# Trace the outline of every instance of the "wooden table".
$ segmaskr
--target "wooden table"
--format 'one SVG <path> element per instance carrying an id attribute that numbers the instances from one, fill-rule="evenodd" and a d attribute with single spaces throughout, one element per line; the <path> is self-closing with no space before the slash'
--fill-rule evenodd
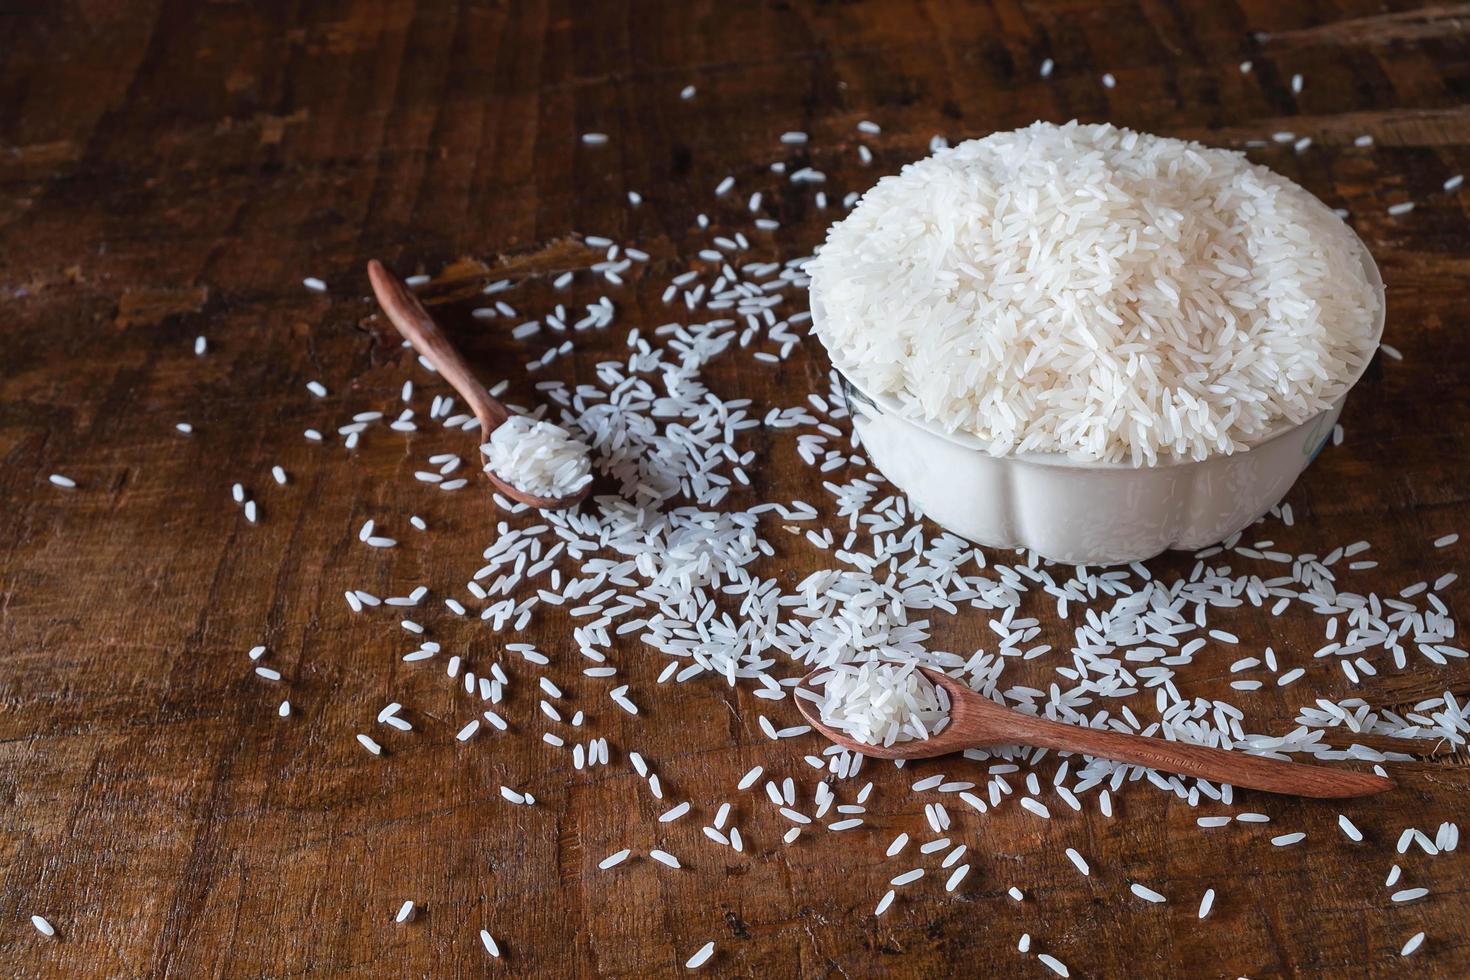
<path id="1" fill-rule="evenodd" d="M 961 139 L 1042 119 L 1099 119 L 1235 147 L 1285 129 L 1314 140 L 1303 152 L 1275 143 L 1252 154 L 1352 214 L 1391 291 L 1387 336 L 1405 361 L 1377 360 L 1346 410 L 1346 445 L 1327 451 L 1290 494 L 1297 524 L 1268 534 L 1297 552 L 1367 538 L 1380 565 L 1359 583 L 1387 594 L 1463 560 L 1468 542 L 1437 551 L 1428 542 L 1457 528 L 1470 537 L 1465 364 L 1470 358 L 1470 199 L 1440 184 L 1470 165 L 1470 6 L 1322 2 L 552 3 L 14 4 L 0 19 L 0 287 L 7 327 L 0 383 L 0 882 L 0 954 L 11 976 L 283 976 L 672 975 L 709 938 L 715 976 L 1046 975 L 1034 952 L 1054 953 L 1078 976 L 1464 975 L 1469 968 L 1463 854 L 1394 856 L 1398 831 L 1464 815 L 1466 755 L 1445 744 L 1418 744 L 1419 761 L 1392 765 L 1399 791 L 1349 808 L 1368 840 L 1347 843 L 1334 805 L 1252 797 L 1279 830 L 1306 830 L 1307 843 L 1280 850 L 1246 828 L 1200 833 L 1188 805 L 1145 787 L 1120 793 L 1112 821 L 1092 807 L 1042 822 L 1015 807 L 959 819 L 976 871 L 956 896 L 931 881 L 876 920 L 871 909 L 896 870 L 881 849 L 897 831 L 925 829 L 912 774 L 871 766 L 878 784 L 867 835 L 810 834 L 783 848 L 784 822 L 733 783 L 752 764 L 801 777 L 813 740 L 767 741 L 755 724 L 761 711 L 793 725 L 794 711 L 712 682 L 656 689 L 663 658 L 629 643 L 618 659 L 645 710 L 625 717 L 579 672 L 562 617 L 541 617 L 526 635 L 559 659 L 568 691 L 613 745 L 613 765 L 584 773 L 549 764 L 526 689 L 508 705 L 521 729 L 492 743 L 454 741 L 470 710 L 441 672 L 400 661 L 412 644 L 386 614 L 352 615 L 342 589 L 459 591 L 498 519 L 484 493 L 439 494 L 412 481 L 413 462 L 435 447 L 468 450 L 466 437 L 368 438 L 357 452 L 303 441 L 301 430 L 393 404 L 405 376 L 434 391 L 363 299 L 367 258 L 442 277 L 427 295 L 486 374 L 525 357 L 506 334 L 469 318 L 473 285 L 565 267 L 577 233 L 604 233 L 653 252 L 651 268 L 618 295 L 622 327 L 667 320 L 657 294 L 702 242 L 695 213 L 738 214 L 711 191 L 726 173 L 768 190 L 783 233 L 758 253 L 785 259 L 810 250 L 833 215 L 765 169 L 775 159 L 812 162 L 835 200 L 924 153 L 932 135 Z M 1195 689 L 1248 704 L 1259 730 L 1287 731 L 1299 706 L 1355 691 L 1335 669 L 1248 696 L 1232 692 L 1224 649 Z M 826 359 L 812 345 L 778 368 L 732 359 L 710 381 L 766 405 L 794 405 L 821 380 Z M 747 852 L 718 849 L 699 836 L 708 810 L 670 826 L 625 760 L 635 746 L 656 765 L 671 799 L 736 800 Z M 1376 707 L 1401 707 L 1448 690 L 1470 696 L 1470 667 L 1416 661 L 1365 688 Z M 1216 624 L 1310 664 L 1321 624 L 1244 613 Z M 423 615 L 445 648 L 490 657 L 505 637 L 428 608 Z M 761 495 L 825 499 L 788 446 L 759 477 Z M 686 861 L 676 874 L 645 858 L 604 874 L 595 865 L 622 845 L 642 852 L 662 842 Z M 981 615 L 938 623 L 943 648 L 972 650 L 989 642 Z M 1382 881 L 1395 859 L 1430 898 L 1392 908 Z M 583 379 L 616 329 L 546 371 L 547 378 Z M 793 538 L 779 571 L 788 583 L 831 562 Z M 378 553 L 355 536 L 364 518 L 378 517 L 404 545 Z M 501 780 L 535 790 L 539 806 L 511 808 L 494 795 Z M 387 701 L 403 701 L 412 735 L 372 724 Z M 1176 897 L 1162 908 L 1131 898 L 1126 883 L 1140 880 Z M 254 677 L 245 651 L 260 642 L 282 682 Z M 238 480 L 261 502 L 254 527 L 229 497 Z M 1083 879 L 1062 854 L 1071 845 L 1088 854 L 1094 874 Z M 389 749 L 375 759 L 352 739 L 371 730 Z M 1159 576 L 1188 571 L 1189 555 L 1152 562 Z M 507 953 L 497 964 L 477 942 L 484 926 Z M 1220 896 L 1204 924 L 1194 914 L 1205 886 Z M 778 134 L 809 130 L 809 148 L 782 149 Z M 1397 951 L 1420 928 L 1429 939 L 1412 961 Z M 405 898 L 422 906 L 413 923 L 391 921 Z M 38 912 L 57 925 L 46 941 L 26 921 Z M 1049 677 L 1046 664 L 1018 668 L 1017 679 Z M 610 134 L 606 147 L 578 143 L 587 130 Z M 51 472 L 77 479 L 71 492 L 47 484 Z"/>

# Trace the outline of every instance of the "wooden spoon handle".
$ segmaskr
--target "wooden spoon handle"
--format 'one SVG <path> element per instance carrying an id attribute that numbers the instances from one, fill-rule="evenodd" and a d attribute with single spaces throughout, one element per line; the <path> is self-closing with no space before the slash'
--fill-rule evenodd
<path id="1" fill-rule="evenodd" d="M 1056 750 L 1075 752 L 1268 792 L 1320 798 L 1344 798 L 1378 793 L 1395 787 L 1393 780 L 1368 773 L 1288 762 L 1236 751 L 1186 744 L 1162 739 L 1080 727 L 1027 716 L 1006 721 L 1007 735 L 1019 742 Z"/>
<path id="2" fill-rule="evenodd" d="M 368 275 L 378 302 L 399 332 L 435 367 L 438 372 L 465 400 L 482 423 L 481 441 L 487 439 L 490 431 L 508 417 L 508 410 L 489 394 L 460 353 L 448 339 L 417 298 L 402 280 L 375 259 L 368 262 Z"/>

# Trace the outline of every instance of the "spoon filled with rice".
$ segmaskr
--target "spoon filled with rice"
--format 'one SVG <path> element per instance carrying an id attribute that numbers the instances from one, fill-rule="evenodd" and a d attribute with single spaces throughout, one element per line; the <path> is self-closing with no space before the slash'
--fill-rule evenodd
<path id="1" fill-rule="evenodd" d="M 804 677 L 796 690 L 796 706 L 815 729 L 838 745 L 868 756 L 891 759 L 921 759 L 1001 745 L 1021 745 L 1082 754 L 1269 792 L 1317 798 L 1343 798 L 1379 793 L 1395 787 L 1392 779 L 1372 774 L 1290 762 L 1242 752 L 1110 730 L 1071 725 L 1006 708 L 943 672 L 915 664 L 876 661 L 820 667 Z"/>
<path id="2" fill-rule="evenodd" d="M 368 263 L 368 274 L 378 303 L 395 327 L 468 404 L 479 423 L 487 478 L 505 496 L 537 508 L 560 509 L 574 506 L 585 497 L 593 479 L 587 444 L 562 427 L 549 421 L 513 413 L 482 385 L 456 347 L 451 342 L 402 279 L 374 259 Z"/>

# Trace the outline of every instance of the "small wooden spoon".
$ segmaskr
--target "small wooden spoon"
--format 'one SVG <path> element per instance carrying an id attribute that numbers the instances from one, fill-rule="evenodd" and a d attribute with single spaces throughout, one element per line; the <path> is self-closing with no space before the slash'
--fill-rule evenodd
<path id="1" fill-rule="evenodd" d="M 374 258 L 368 262 L 368 275 L 377 300 L 390 321 L 466 402 L 480 423 L 480 443 L 487 443 L 493 430 L 506 421 L 511 413 L 475 377 L 471 368 L 406 284 Z M 486 468 L 485 475 L 499 491 L 510 498 L 538 508 L 559 509 L 574 506 L 586 496 L 587 487 L 569 496 L 557 498 L 539 496 L 522 491 Z"/>
<path id="2" fill-rule="evenodd" d="M 1075 726 L 1028 715 L 1003 707 L 939 671 L 919 667 L 925 676 L 948 693 L 951 703 L 950 720 L 943 730 L 925 740 L 910 740 L 885 747 L 859 741 L 821 722 L 818 705 L 801 696 L 796 698 L 798 708 L 812 726 L 836 744 L 868 756 L 888 759 L 937 757 L 966 749 L 1013 744 L 1027 745 L 1094 756 L 1268 792 L 1318 798 L 1341 798 L 1375 794 L 1395 787 L 1393 780 L 1372 774 L 1282 761 L 1237 751 L 1192 745 L 1168 740 Z M 821 667 L 805 676 L 799 686 L 819 694 L 812 680 L 829 669 Z"/>

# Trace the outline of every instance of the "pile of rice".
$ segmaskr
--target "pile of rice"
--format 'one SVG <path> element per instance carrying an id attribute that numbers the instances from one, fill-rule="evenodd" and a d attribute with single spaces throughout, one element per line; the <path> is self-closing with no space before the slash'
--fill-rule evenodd
<path id="1" fill-rule="evenodd" d="M 995 454 L 1039 451 L 1136 465 L 1230 453 L 1251 446 L 1283 421 L 1298 423 L 1327 408 L 1350 385 L 1374 350 L 1380 298 L 1365 274 L 1362 244 L 1337 216 L 1298 185 L 1236 153 L 1113 127 L 1041 124 L 956 145 L 881 180 L 830 234 L 809 268 L 815 329 L 839 368 L 868 393 L 894 395 L 910 415 L 981 438 Z"/>
<path id="2" fill-rule="evenodd" d="M 591 468 L 587 445 L 562 427 L 548 421 L 512 414 L 506 421 L 495 428 L 481 449 L 486 458 L 486 469 L 521 491 L 543 497 L 560 498 L 577 493 L 592 481 Z"/>
<path id="3" fill-rule="evenodd" d="M 889 663 L 838 664 L 814 680 L 821 686 L 820 695 L 811 697 L 818 706 L 823 723 L 839 729 L 867 744 L 890 746 L 898 742 L 927 738 L 943 729 L 948 724 L 950 705 L 948 694 L 916 669 L 917 664 L 911 661 L 900 665 Z"/>

